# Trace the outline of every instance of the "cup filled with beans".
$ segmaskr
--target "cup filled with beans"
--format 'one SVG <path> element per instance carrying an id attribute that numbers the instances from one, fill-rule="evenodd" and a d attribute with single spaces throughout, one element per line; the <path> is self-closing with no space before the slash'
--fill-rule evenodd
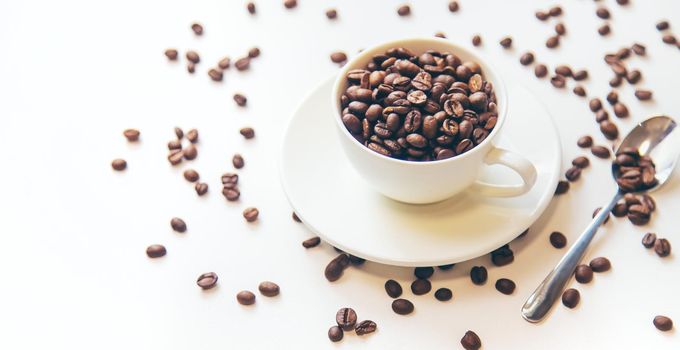
<path id="1" fill-rule="evenodd" d="M 331 98 L 340 142 L 349 161 L 360 175 L 379 192 L 398 201 L 417 204 L 432 203 L 446 199 L 472 186 L 477 193 L 494 196 L 518 196 L 530 191 L 537 177 L 534 165 L 522 156 L 495 146 L 494 142 L 508 116 L 507 94 L 502 80 L 485 61 L 468 50 L 444 39 L 434 38 L 417 38 L 388 42 L 364 50 L 344 66 L 335 81 Z M 500 164 L 511 168 L 521 176 L 523 183 L 515 185 L 488 184 L 476 180 L 484 164 Z"/>

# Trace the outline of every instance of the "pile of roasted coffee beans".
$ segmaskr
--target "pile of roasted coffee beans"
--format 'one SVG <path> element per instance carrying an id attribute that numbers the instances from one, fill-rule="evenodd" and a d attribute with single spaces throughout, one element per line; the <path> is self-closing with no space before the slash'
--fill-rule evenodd
<path id="1" fill-rule="evenodd" d="M 372 61 L 363 69 L 352 69 L 347 74 L 347 87 L 340 100 L 342 121 L 351 134 L 369 149 L 385 156 L 412 161 L 426 161 L 446 159 L 469 151 L 484 141 L 495 126 L 498 118 L 496 100 L 492 83 L 485 80 L 480 66 L 475 62 L 463 62 L 453 53 L 430 51 L 417 54 L 406 48 L 390 48 L 383 54 L 374 55 Z"/>
<path id="2" fill-rule="evenodd" d="M 374 321 L 366 320 L 359 322 L 358 321 L 357 313 L 351 308 L 346 307 L 338 310 L 336 314 L 336 324 L 328 329 L 328 338 L 333 342 L 338 342 L 344 338 L 344 333 L 354 331 L 359 336 L 361 336 L 375 332 L 377 329 L 377 325 Z"/>

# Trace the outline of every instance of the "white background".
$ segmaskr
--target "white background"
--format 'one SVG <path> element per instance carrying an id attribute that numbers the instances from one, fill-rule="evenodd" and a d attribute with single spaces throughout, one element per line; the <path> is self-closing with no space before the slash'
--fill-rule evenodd
<path id="1" fill-rule="evenodd" d="M 616 121 L 622 132 L 656 112 L 680 117 L 680 49 L 662 43 L 654 24 L 665 17 L 680 33 L 680 4 L 676 1 L 635 1 L 624 9 L 611 0 L 601 1 L 612 11 L 612 34 L 605 39 L 597 36 L 596 2 L 583 0 L 565 2 L 562 18 L 569 32 L 555 51 L 543 46 L 554 24 L 536 21 L 534 11 L 551 7 L 552 1 L 461 1 L 460 13 L 449 14 L 446 0 L 413 1 L 413 16 L 402 19 L 395 14 L 400 1 L 302 1 L 296 10 L 285 10 L 279 0 L 259 1 L 257 17 L 247 15 L 244 1 L 1 1 L 0 5 L 0 147 L 3 157 L 0 190 L 0 349 L 254 349 L 277 348 L 455 349 L 468 328 L 478 333 L 486 349 L 677 349 L 680 345 L 677 330 L 662 334 L 651 325 L 654 315 L 666 314 L 680 323 L 680 266 L 675 255 L 662 259 L 639 244 L 644 232 L 656 232 L 678 246 L 679 173 L 655 196 L 659 209 L 648 226 L 636 228 L 624 219 L 614 219 L 599 233 L 586 258 L 608 256 L 614 267 L 587 285 L 569 282 L 581 291 L 582 301 L 573 311 L 557 304 L 547 321 L 535 326 L 520 319 L 519 306 L 563 254 L 548 244 L 549 232 L 560 229 L 572 242 L 589 221 L 592 210 L 606 202 L 614 189 L 606 162 L 590 156 L 592 164 L 568 194 L 555 199 L 527 237 L 511 244 L 516 262 L 501 268 L 492 267 L 488 255 L 456 266 L 452 271 L 435 273 L 432 286 L 452 288 L 454 300 L 441 304 L 432 295 L 414 296 L 408 291 L 413 270 L 370 264 L 347 270 L 342 280 L 331 284 L 323 278 L 324 265 L 336 255 L 328 245 L 305 251 L 299 243 L 310 236 L 303 226 L 293 222 L 275 170 L 283 128 L 297 104 L 312 88 L 338 70 L 327 57 L 335 49 L 351 53 L 380 41 L 445 32 L 451 40 L 467 45 L 475 32 L 483 36 L 482 52 L 491 58 L 508 82 L 522 82 L 548 105 L 562 135 L 565 170 L 571 158 L 585 153 L 574 144 L 582 134 L 594 134 L 597 143 L 604 143 L 585 100 L 537 79 L 517 61 L 523 50 L 533 49 L 539 62 L 588 68 L 591 77 L 584 84 L 590 95 L 605 96 L 611 74 L 601 56 L 638 40 L 647 46 L 648 58 L 630 58 L 628 65 L 643 70 L 642 86 L 654 90 L 654 102 L 641 104 L 634 99 L 631 85 L 618 89 L 633 117 Z M 331 344 L 325 336 L 338 307 L 353 306 L 361 318 L 377 321 L 379 332 L 361 338 L 349 333 L 341 343 Z M 200 129 L 199 158 L 174 169 L 165 159 L 174 126 Z M 228 70 L 223 83 L 212 83 L 205 72 L 223 56 L 240 57 L 253 45 L 263 50 L 246 74 Z M 237 151 L 247 160 L 241 175 L 241 202 L 228 204 L 220 194 L 219 175 L 231 169 L 230 158 Z M 394 315 L 382 285 L 388 277 L 398 279 L 417 308 L 411 316 Z M 255 290 L 262 279 L 279 282 L 283 293 L 274 299 L 259 297 L 256 306 L 244 307 L 236 303 L 235 294 L 241 289 Z M 168 47 L 197 50 L 203 59 L 194 76 L 187 74 L 183 63 L 168 63 L 162 52 Z M 200 199 L 180 174 L 187 166 L 197 169 L 211 190 Z M 220 274 L 219 287 L 204 293 L 195 284 L 197 275 L 211 270 Z M 481 287 L 472 285 L 467 274 L 472 264 L 489 266 L 489 282 Z M 497 293 L 492 284 L 499 277 L 513 278 L 518 287 L 511 297 Z M 167 257 L 150 261 L 143 251 L 151 243 L 163 243 L 168 249 Z M 260 207 L 261 217 L 257 224 L 246 224 L 240 214 L 247 205 Z M 129 126 L 142 130 L 142 142 L 131 146 L 121 135 Z M 168 222 L 173 215 L 187 220 L 187 234 L 172 233 Z M 109 162 L 118 156 L 128 160 L 128 171 L 112 172 Z M 256 128 L 257 138 L 245 142 L 237 131 L 248 124 Z M 248 108 L 237 108 L 230 97 L 238 90 L 248 96 Z M 514 50 L 503 51 L 497 43 L 504 34 L 514 36 Z M 198 38 L 188 29 L 193 20 L 203 23 L 206 34 Z M 323 14 L 328 7 L 337 7 L 340 19 L 330 23 Z"/>

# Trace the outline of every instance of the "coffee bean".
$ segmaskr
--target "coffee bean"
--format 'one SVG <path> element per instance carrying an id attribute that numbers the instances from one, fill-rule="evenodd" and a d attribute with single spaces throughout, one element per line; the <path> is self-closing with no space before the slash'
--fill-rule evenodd
<path id="1" fill-rule="evenodd" d="M 588 148 L 592 146 L 593 142 L 593 140 L 591 136 L 587 136 L 587 135 L 579 138 L 577 142 L 577 145 L 582 148 Z"/>
<path id="2" fill-rule="evenodd" d="M 666 30 L 670 28 L 670 25 L 668 21 L 664 20 L 659 22 L 656 25 L 656 29 L 660 31 L 662 31 Z"/>
<path id="3" fill-rule="evenodd" d="M 560 65 L 555 68 L 555 73 L 564 77 L 570 77 L 574 74 L 573 73 L 570 67 L 565 65 Z"/>
<path id="4" fill-rule="evenodd" d="M 552 36 L 547 39 L 546 44 L 545 44 L 547 48 L 557 48 L 555 47 L 559 46 L 559 36 Z"/>
<path id="5" fill-rule="evenodd" d="M 192 63 L 197 64 L 200 62 L 200 56 L 195 51 L 191 50 L 189 51 L 187 51 L 186 56 L 187 60 Z"/>
<path id="6" fill-rule="evenodd" d="M 578 85 L 573 88 L 574 95 L 575 94 L 582 97 L 586 96 L 586 92 L 583 86 L 579 85 Z"/>
<path id="7" fill-rule="evenodd" d="M 596 122 L 600 123 L 609 119 L 609 115 L 607 111 L 603 108 L 604 109 L 601 109 L 595 113 L 596 117 L 596 119 L 595 117 Z"/>
<path id="8" fill-rule="evenodd" d="M 445 265 L 441 265 L 437 267 L 441 270 L 448 270 L 452 269 L 455 265 L 456 264 L 447 264 Z"/>
<path id="9" fill-rule="evenodd" d="M 187 229 L 187 227 L 186 223 L 182 219 L 175 217 L 171 219 L 171 226 L 173 230 L 180 233 L 184 233 Z"/>
<path id="10" fill-rule="evenodd" d="M 448 301 L 452 299 L 452 292 L 450 289 L 446 288 L 440 288 L 435 291 L 434 295 L 437 300 L 444 302 L 444 301 Z"/>
<path id="11" fill-rule="evenodd" d="M 251 305 L 255 303 L 256 298 L 255 294 L 249 291 L 243 290 L 245 291 L 242 291 L 238 292 L 236 297 L 239 304 L 244 305 Z"/>
<path id="12" fill-rule="evenodd" d="M 512 38 L 510 37 L 505 37 L 499 42 L 502 47 L 506 49 L 510 48 L 512 45 Z"/>
<path id="13" fill-rule="evenodd" d="M 534 57 L 533 53 L 529 52 L 525 52 L 520 58 L 520 63 L 523 65 L 528 65 L 534 62 Z"/>
<path id="14" fill-rule="evenodd" d="M 603 7 L 599 7 L 598 9 L 597 7 L 596 14 L 597 16 L 602 19 L 609 19 L 610 17 L 610 13 L 607 8 Z"/>
<path id="15" fill-rule="evenodd" d="M 609 85 L 612 87 L 616 87 L 620 86 L 622 82 L 622 78 L 619 76 L 615 76 L 609 81 Z"/>
<path id="16" fill-rule="evenodd" d="M 622 6 L 628 5 L 629 4 L 629 0 L 617 0 L 616 3 Z"/>
<path id="17" fill-rule="evenodd" d="M 333 342 L 337 342 L 343 339 L 344 335 L 343 329 L 337 326 L 333 326 L 329 328 L 328 333 L 328 338 Z"/>
<path id="18" fill-rule="evenodd" d="M 134 129 L 126 129 L 123 134 L 128 141 L 129 142 L 135 142 L 139 140 L 140 133 L 138 130 Z"/>
<path id="19" fill-rule="evenodd" d="M 662 41 L 667 44 L 676 44 L 677 40 L 675 36 L 671 34 L 666 34 L 662 36 Z"/>
<path id="20" fill-rule="evenodd" d="M 425 279 L 416 279 L 411 285 L 411 291 L 416 295 L 423 295 L 429 293 L 431 290 L 431 284 L 429 280 Z"/>
<path id="21" fill-rule="evenodd" d="M 467 350 L 478 350 L 481 348 L 482 344 L 480 339 L 478 335 L 474 332 L 470 330 L 469 329 L 461 339 L 460 342 L 464 349 Z"/>
<path id="22" fill-rule="evenodd" d="M 589 101 L 589 107 L 592 112 L 596 112 L 602 109 L 602 103 L 600 99 L 598 98 L 594 98 Z"/>
<path id="23" fill-rule="evenodd" d="M 402 289 L 401 285 L 396 281 L 391 279 L 387 281 L 386 282 L 384 286 L 385 289 L 387 294 L 392 298 L 397 298 L 402 295 Z"/>
<path id="24" fill-rule="evenodd" d="M 545 21 L 546 20 L 550 17 L 549 13 L 548 13 L 541 11 L 536 11 L 535 13 L 535 17 L 541 21 Z"/>
<path id="25" fill-rule="evenodd" d="M 357 322 L 357 315 L 355 311 L 351 308 L 344 307 L 338 310 L 336 314 L 336 321 L 337 325 L 345 331 L 351 331 L 355 326 Z"/>
<path id="26" fill-rule="evenodd" d="M 473 46 L 477 47 L 481 45 L 482 41 L 481 36 L 479 35 L 474 35 L 472 39 L 472 42 Z"/>
<path id="27" fill-rule="evenodd" d="M 470 277 L 472 281 L 475 285 L 481 285 L 485 284 L 486 281 L 488 276 L 487 269 L 483 266 L 473 266 L 470 272 Z"/>
<path id="28" fill-rule="evenodd" d="M 562 8 L 559 6 L 553 6 L 549 11 L 550 16 L 556 17 L 561 15 L 562 13 Z"/>
<path id="29" fill-rule="evenodd" d="M 603 257 L 599 257 L 592 259 L 589 264 L 590 268 L 595 272 L 599 273 L 608 271 L 611 267 L 611 263 L 610 262 L 607 258 Z"/>
<path id="30" fill-rule="evenodd" d="M 250 139 L 254 138 L 255 134 L 255 132 L 253 128 L 249 127 L 245 127 L 239 130 L 240 134 L 246 139 Z"/>
<path id="31" fill-rule="evenodd" d="M 202 196 L 208 192 L 208 186 L 206 183 L 198 182 L 195 185 L 195 189 L 196 193 L 200 196 Z"/>
<path id="32" fill-rule="evenodd" d="M 615 115 L 619 118 L 624 118 L 629 116 L 629 112 L 627 108 L 623 103 L 617 102 L 613 107 Z"/>
<path id="33" fill-rule="evenodd" d="M 186 160 L 192 160 L 196 158 L 197 156 L 197 148 L 192 144 L 188 145 L 183 151 L 183 155 Z"/>
<path id="34" fill-rule="evenodd" d="M 670 330 L 673 328 L 673 324 L 672 320 L 668 317 L 660 315 L 654 317 L 653 323 L 654 325 L 657 329 L 665 332 Z"/>
<path id="35" fill-rule="evenodd" d="M 577 289 L 570 288 L 566 290 L 565 290 L 562 295 L 562 304 L 569 308 L 573 308 L 577 306 L 580 300 L 580 294 Z"/>
<path id="36" fill-rule="evenodd" d="M 197 129 L 192 129 L 188 131 L 186 135 L 187 139 L 192 143 L 194 143 L 198 142 L 198 133 Z"/>
<path id="37" fill-rule="evenodd" d="M 307 249 L 315 247 L 319 245 L 321 241 L 319 237 L 312 237 L 302 242 L 302 246 Z"/>
<path id="38" fill-rule="evenodd" d="M 610 151 L 607 147 L 596 145 L 595 145 L 591 147 L 591 151 L 594 156 L 601 158 L 606 159 L 610 157 Z"/>
<path id="39" fill-rule="evenodd" d="M 183 175 L 186 180 L 190 182 L 194 182 L 198 181 L 200 177 L 198 172 L 192 169 L 188 169 L 184 171 Z"/>
<path id="40" fill-rule="evenodd" d="M 187 69 L 188 73 L 193 74 L 195 71 L 195 63 L 191 62 L 190 61 L 187 65 Z"/>
<path id="41" fill-rule="evenodd" d="M 276 283 L 268 281 L 264 281 L 259 284 L 258 289 L 262 295 L 269 297 L 273 297 L 278 295 L 280 292 L 280 288 Z"/>
<path id="42" fill-rule="evenodd" d="M 373 321 L 369 320 L 364 320 L 356 325 L 355 330 L 354 328 L 355 332 L 358 336 L 362 336 L 371 333 L 375 332 L 377 328 L 377 324 Z"/>
<path id="43" fill-rule="evenodd" d="M 611 140 L 615 140 L 618 136 L 619 134 L 617 126 L 612 122 L 608 120 L 605 120 L 600 123 L 600 130 L 607 139 Z"/>
<path id="44" fill-rule="evenodd" d="M 177 60 L 178 56 L 178 51 L 175 49 L 166 49 L 164 53 L 167 58 L 172 61 Z"/>
<path id="45" fill-rule="evenodd" d="M 601 36 L 605 36 L 609 34 L 610 34 L 611 30 L 610 26 L 608 24 L 604 24 L 598 28 L 598 32 Z"/>
<path id="46" fill-rule="evenodd" d="M 339 51 L 331 53 L 330 58 L 332 62 L 337 63 L 342 63 L 346 61 L 347 60 L 347 56 L 344 52 Z"/>
<path id="47" fill-rule="evenodd" d="M 560 35 L 561 36 L 566 34 L 566 28 L 564 24 L 563 23 L 559 23 L 557 24 L 556 24 L 554 29 L 555 29 L 556 34 Z"/>
<path id="48" fill-rule="evenodd" d="M 616 217 L 623 217 L 627 215 L 628 213 L 628 208 L 626 204 L 624 203 L 617 203 L 612 210 L 612 214 Z"/>
<path id="49" fill-rule="evenodd" d="M 636 69 L 628 72 L 626 76 L 626 81 L 627 79 L 628 83 L 633 85 L 638 83 L 642 77 L 642 75 L 640 71 Z"/>
<path id="50" fill-rule="evenodd" d="M 222 193 L 228 201 L 235 201 L 239 199 L 240 195 L 240 191 L 236 188 L 224 188 L 222 192 Z"/>
<path id="51" fill-rule="evenodd" d="M 496 289 L 503 294 L 508 295 L 512 294 L 514 291 L 516 287 L 515 283 L 512 280 L 504 278 L 503 278 L 496 280 L 495 287 Z"/>
<path id="52" fill-rule="evenodd" d="M 645 56 L 646 54 L 646 47 L 643 45 L 638 43 L 634 43 L 631 48 L 634 53 L 639 56 Z"/>
<path id="53" fill-rule="evenodd" d="M 635 91 L 635 95 L 638 100 L 642 101 L 646 101 L 651 99 L 652 97 L 652 92 L 649 90 L 638 89 Z"/>
<path id="54" fill-rule="evenodd" d="M 459 9 L 459 5 L 457 1 L 450 1 L 448 5 L 449 11 L 452 12 L 457 12 Z"/>
<path id="55" fill-rule="evenodd" d="M 236 103 L 238 106 L 242 107 L 246 106 L 247 102 L 247 97 L 241 94 L 237 93 L 233 95 L 233 99 Z"/>
<path id="56" fill-rule="evenodd" d="M 411 11 L 411 10 L 409 5 L 401 5 L 397 10 L 398 15 L 401 16 L 406 16 L 410 15 Z"/>
<path id="57" fill-rule="evenodd" d="M 297 0 L 284 0 L 284 7 L 287 9 L 292 9 L 296 7 L 297 5 Z"/>
<path id="58" fill-rule="evenodd" d="M 655 233 L 647 233 L 643 236 L 642 240 L 642 244 L 645 248 L 649 248 L 648 249 L 653 247 L 656 241 L 656 237 L 657 238 Z"/>
<path id="59" fill-rule="evenodd" d="M 349 257 L 347 254 L 340 254 L 339 256 L 330 261 L 326 267 L 324 272 L 325 276 L 328 281 L 333 282 L 337 280 L 342 276 L 344 271 L 350 264 Z"/>
<path id="60" fill-rule="evenodd" d="M 564 77 L 560 75 L 556 75 L 552 77 L 550 81 L 553 86 L 557 88 L 564 88 L 566 85 L 566 81 Z"/>
<path id="61" fill-rule="evenodd" d="M 167 146 L 170 151 L 175 150 L 181 150 L 182 147 L 181 142 L 180 140 L 172 140 L 170 141 L 169 141 Z"/>
<path id="62" fill-rule="evenodd" d="M 576 267 L 575 272 L 575 278 L 578 282 L 583 284 L 591 282 L 593 277 L 593 271 L 590 266 L 583 264 L 581 264 Z"/>
<path id="63" fill-rule="evenodd" d="M 561 232 L 555 231 L 550 234 L 549 239 L 552 246 L 558 249 L 564 248 L 566 246 L 567 242 L 567 238 Z"/>
<path id="64" fill-rule="evenodd" d="M 659 257 L 667 257 L 671 252 L 671 247 L 670 243 L 667 239 L 663 238 L 660 238 L 655 240 L 654 246 L 654 250 Z"/>
<path id="65" fill-rule="evenodd" d="M 217 283 L 218 279 L 218 277 L 216 273 L 212 272 L 208 272 L 200 275 L 197 280 L 197 285 L 203 289 L 205 290 L 213 288 Z"/>
<path id="66" fill-rule="evenodd" d="M 195 35 L 199 36 L 203 34 L 203 27 L 201 24 L 197 23 L 193 23 L 191 26 L 191 28 Z"/>
<path id="67" fill-rule="evenodd" d="M 581 168 L 576 166 L 573 166 L 567 170 L 565 174 L 566 179 L 571 182 L 573 182 L 579 179 L 581 174 Z"/>
<path id="68" fill-rule="evenodd" d="M 539 64 L 535 66 L 534 71 L 536 77 L 541 78 L 547 76 L 548 72 L 547 66 L 543 64 Z"/>
<path id="69" fill-rule="evenodd" d="M 618 102 L 618 94 L 617 92 L 612 90 L 612 91 L 609 92 L 606 98 L 610 105 L 613 105 Z"/>
<path id="70" fill-rule="evenodd" d="M 337 18 L 337 10 L 335 9 L 330 9 L 325 12 L 326 16 L 329 20 L 333 20 Z"/>
<path id="71" fill-rule="evenodd" d="M 248 12 L 252 15 L 256 14 L 256 7 L 254 3 L 252 2 L 248 2 L 246 7 L 247 7 Z"/>
<path id="72" fill-rule="evenodd" d="M 395 299 L 392 303 L 392 310 L 396 313 L 400 315 L 406 315 L 411 313 L 414 311 L 414 307 L 413 303 L 408 300 L 404 299 Z"/>
<path id="73" fill-rule="evenodd" d="M 248 69 L 249 69 L 250 63 L 250 57 L 244 57 L 236 60 L 234 65 L 238 71 L 244 71 Z"/>
<path id="74" fill-rule="evenodd" d="M 573 165 L 580 168 L 585 168 L 589 166 L 589 159 L 583 155 L 572 160 L 572 165 Z"/>
<path id="75" fill-rule="evenodd" d="M 258 209 L 253 207 L 248 207 L 250 208 L 246 208 L 243 212 L 243 216 L 246 220 L 248 222 L 253 222 L 257 220 L 259 215 L 259 211 Z"/>
<path id="76" fill-rule="evenodd" d="M 431 277 L 432 276 L 434 272 L 434 268 L 432 267 L 416 267 L 414 270 L 414 274 L 417 278 L 422 279 L 427 279 Z"/>
<path id="77" fill-rule="evenodd" d="M 244 161 L 243 157 L 239 154 L 235 154 L 232 158 L 232 162 L 233 166 L 237 169 L 239 169 L 243 168 L 245 164 Z"/>
<path id="78" fill-rule="evenodd" d="M 249 49 L 248 53 L 248 57 L 253 58 L 259 57 L 261 53 L 261 51 L 258 47 L 254 47 L 250 49 Z"/>
<path id="79" fill-rule="evenodd" d="M 127 162 L 123 159 L 114 159 L 111 164 L 112 168 L 117 171 L 122 171 L 126 169 L 127 167 Z"/>
<path id="80" fill-rule="evenodd" d="M 584 70 L 580 70 L 573 72 L 572 77 L 575 79 L 573 80 L 579 81 L 584 80 L 588 78 L 588 71 Z"/>
<path id="81" fill-rule="evenodd" d="M 146 253 L 149 258 L 158 258 L 166 255 L 166 248 L 162 245 L 158 244 L 155 244 L 148 246 L 146 250 Z"/>
<path id="82" fill-rule="evenodd" d="M 559 181 L 556 188 L 555 193 L 555 195 L 560 195 L 566 193 L 569 189 L 570 187 L 569 182 L 565 181 Z"/>
<path id="83" fill-rule="evenodd" d="M 182 162 L 184 156 L 182 151 L 179 149 L 173 149 L 175 150 L 171 150 L 168 156 L 168 160 L 171 164 L 172 165 L 176 165 Z"/>
<path id="84" fill-rule="evenodd" d="M 510 249 L 508 244 L 507 244 L 491 252 L 491 257 L 492 263 L 496 266 L 504 266 L 509 264 L 514 261 L 514 252 Z"/>

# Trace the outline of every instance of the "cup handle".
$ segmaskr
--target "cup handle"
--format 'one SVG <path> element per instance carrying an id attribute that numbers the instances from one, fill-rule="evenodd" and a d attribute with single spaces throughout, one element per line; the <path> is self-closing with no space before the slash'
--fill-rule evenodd
<path id="1" fill-rule="evenodd" d="M 493 184 L 477 181 L 472 186 L 473 190 L 483 195 L 498 197 L 510 197 L 522 195 L 530 190 L 536 182 L 537 172 L 534 166 L 530 161 L 518 154 L 501 148 L 494 147 L 484 158 L 484 163 L 489 165 L 496 164 L 500 164 L 509 167 L 521 176 L 524 184 L 514 185 L 503 185 Z"/>

